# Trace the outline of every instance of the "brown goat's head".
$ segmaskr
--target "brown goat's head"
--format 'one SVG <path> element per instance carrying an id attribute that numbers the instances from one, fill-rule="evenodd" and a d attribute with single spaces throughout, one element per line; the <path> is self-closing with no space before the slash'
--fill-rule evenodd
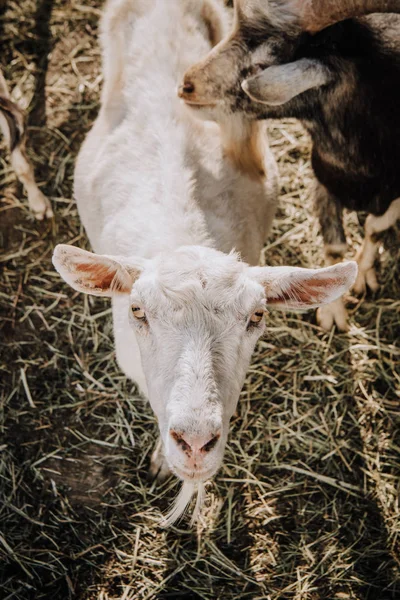
<path id="1" fill-rule="evenodd" d="M 197 110 L 206 118 L 218 121 L 226 115 L 238 112 L 245 113 L 252 119 L 260 118 L 265 110 L 263 106 L 252 101 L 241 85 L 244 81 L 257 75 L 272 65 L 281 64 L 288 61 L 294 53 L 301 31 L 291 14 L 278 9 L 276 4 L 263 0 L 236 0 L 234 7 L 235 12 L 233 30 L 227 39 L 222 41 L 200 62 L 195 65 L 186 72 L 179 94 L 189 106 Z"/>
<path id="2" fill-rule="evenodd" d="M 179 90 L 179 95 L 190 106 L 196 109 L 206 118 L 218 121 L 226 115 L 239 112 L 244 113 L 250 119 L 259 119 L 271 114 L 271 108 L 283 105 L 307 90 L 318 88 L 329 82 L 330 78 L 329 70 L 317 59 L 301 58 L 300 50 L 304 42 L 325 27 L 347 18 L 372 12 L 400 12 L 400 0 L 235 0 L 234 7 L 235 12 L 233 29 L 229 37 L 219 43 L 206 58 L 189 69 Z"/>

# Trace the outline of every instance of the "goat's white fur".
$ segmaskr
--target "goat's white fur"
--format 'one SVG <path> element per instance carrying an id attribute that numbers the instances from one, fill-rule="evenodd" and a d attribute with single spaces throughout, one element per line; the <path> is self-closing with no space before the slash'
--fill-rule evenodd
<path id="1" fill-rule="evenodd" d="M 112 296 L 115 341 L 118 362 L 125 374 L 138 383 L 157 416 L 163 445 L 157 455 L 165 457 L 171 469 L 186 483 L 165 523 L 170 524 L 182 514 L 194 491 L 198 490 L 197 515 L 203 498 L 203 482 L 217 471 L 222 461 L 231 416 L 234 412 L 254 346 L 265 325 L 247 328 L 251 314 L 268 304 L 268 295 L 279 302 L 304 306 L 334 299 L 348 287 L 356 275 L 354 265 L 336 267 L 334 272 L 250 267 L 231 251 L 236 248 L 249 263 L 256 264 L 276 207 L 277 193 L 276 167 L 266 143 L 262 155 L 265 178 L 253 179 L 239 172 L 225 155 L 222 143 L 233 132 L 246 130 L 228 122 L 219 125 L 196 120 L 176 96 L 177 86 L 187 68 L 211 48 L 200 0 L 113 0 L 108 2 L 102 24 L 102 35 L 105 77 L 101 111 L 79 154 L 75 175 L 75 194 L 82 219 L 94 250 L 107 256 L 92 255 L 68 246 L 57 246 L 53 261 L 60 273 L 76 290 Z M 218 431 L 216 446 L 201 459 L 201 465 L 192 464 L 168 433 L 181 430 L 187 439 L 206 440 Z M 129 308 L 133 305 L 146 312 L 147 323 L 138 321 Z M 307 282 L 326 278 L 325 288 L 308 290 Z"/>

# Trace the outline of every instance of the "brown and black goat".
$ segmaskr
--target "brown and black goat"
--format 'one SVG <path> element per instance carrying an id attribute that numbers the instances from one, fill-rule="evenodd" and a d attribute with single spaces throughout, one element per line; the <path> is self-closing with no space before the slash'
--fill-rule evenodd
<path id="1" fill-rule="evenodd" d="M 53 216 L 53 212 L 49 201 L 43 194 L 38 187 L 35 181 L 33 167 L 26 154 L 26 134 L 24 113 L 16 103 L 11 100 L 6 82 L 3 75 L 0 70 L 0 128 L 5 138 L 11 154 L 11 162 L 14 170 L 18 178 L 25 187 L 28 197 L 29 206 L 36 218 L 41 221 L 45 216 L 49 218 Z"/>
<path id="2" fill-rule="evenodd" d="M 379 244 L 379 234 L 395 224 L 400 217 L 400 15 L 371 13 L 400 13 L 400 0 L 236 0 L 233 31 L 228 38 L 220 42 L 205 59 L 187 71 L 179 93 L 186 103 L 210 119 L 218 119 L 222 113 L 244 113 L 251 119 L 294 117 L 300 119 L 313 138 L 312 164 L 316 178 L 315 204 L 323 235 L 326 259 L 329 264 L 341 261 L 347 246 L 342 220 L 343 208 L 369 213 L 365 225 L 365 239 L 358 254 L 359 274 L 353 290 L 360 294 L 368 287 L 374 292 L 378 287 L 374 264 Z M 347 329 L 347 316 L 343 302 L 341 298 L 332 305 L 319 309 L 318 320 L 328 330 L 335 322 L 341 330 Z"/>

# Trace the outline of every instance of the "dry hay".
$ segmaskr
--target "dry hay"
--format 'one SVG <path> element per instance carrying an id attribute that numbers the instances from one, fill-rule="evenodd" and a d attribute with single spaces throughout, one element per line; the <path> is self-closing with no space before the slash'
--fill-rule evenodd
<path id="1" fill-rule="evenodd" d="M 378 296 L 353 303 L 350 334 L 321 333 L 313 315 L 270 314 L 267 334 L 257 347 L 234 420 L 224 466 L 209 487 L 205 516 L 195 531 L 188 530 L 187 520 L 170 530 L 159 529 L 158 520 L 177 492 L 176 481 L 171 479 L 161 488 L 146 483 L 147 467 L 156 436 L 156 421 L 144 400 L 136 396 L 134 386 L 125 380 L 115 364 L 108 302 L 76 294 L 62 284 L 49 259 L 56 242 L 86 243 L 71 194 L 75 154 L 97 111 L 101 81 L 96 33 L 100 1 L 8 0 L 0 6 L 3 69 L 16 97 L 29 107 L 31 154 L 42 189 L 50 196 L 56 213 L 55 223 L 34 223 L 4 151 L 0 165 L 1 205 L 1 328 L 0 553 L 2 598 L 127 600 L 140 599 L 294 599 L 299 600 L 386 599 L 399 597 L 399 370 L 400 299 L 398 233 L 387 234 L 380 275 L 383 284 Z M 316 222 L 311 216 L 312 175 L 310 170 L 308 138 L 297 123 L 271 123 L 271 141 L 280 166 L 282 189 L 280 211 L 264 255 L 269 264 L 321 265 L 322 247 Z M 354 214 L 347 217 L 351 256 L 360 243 L 360 228 Z"/>

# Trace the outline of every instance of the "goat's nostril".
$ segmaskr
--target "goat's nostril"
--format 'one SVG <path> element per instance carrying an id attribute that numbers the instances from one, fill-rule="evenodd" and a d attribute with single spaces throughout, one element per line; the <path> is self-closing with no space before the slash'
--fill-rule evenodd
<path id="1" fill-rule="evenodd" d="M 189 81 L 184 81 L 184 82 L 181 89 L 182 89 L 182 92 L 186 94 L 191 94 L 195 91 L 195 87 L 193 83 Z"/>
<path id="2" fill-rule="evenodd" d="M 217 444 L 221 434 L 219 432 L 210 438 L 204 443 L 208 436 L 207 437 L 195 436 L 190 437 L 186 433 L 179 430 L 178 431 L 171 428 L 169 431 L 170 436 L 174 441 L 177 447 L 189 457 L 194 457 L 201 454 L 209 453 Z"/>
<path id="3" fill-rule="evenodd" d="M 218 435 L 213 436 L 207 443 L 202 446 L 201 451 L 207 453 L 211 451 L 216 445 L 220 437 L 220 434 L 216 434 Z"/>
<path id="4" fill-rule="evenodd" d="M 177 432 L 173 430 L 170 430 L 170 434 L 172 438 L 173 438 L 175 442 L 185 453 L 189 453 L 190 454 L 192 450 L 190 445 L 186 442 L 182 435 Z"/>

